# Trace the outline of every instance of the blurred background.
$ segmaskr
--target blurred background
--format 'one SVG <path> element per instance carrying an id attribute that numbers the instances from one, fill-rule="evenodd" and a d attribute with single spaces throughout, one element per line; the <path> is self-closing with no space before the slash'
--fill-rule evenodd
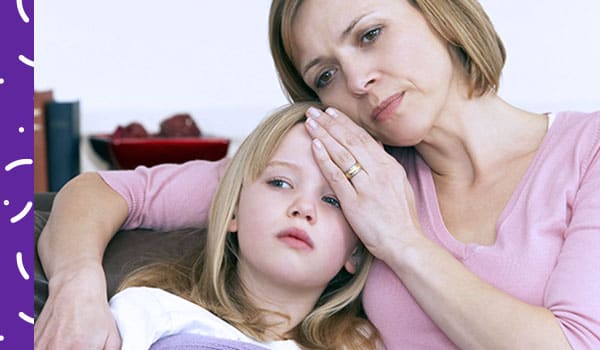
<path id="1" fill-rule="evenodd" d="M 159 1 L 155 0 L 114 0 L 92 1 L 49 0 L 35 2 L 35 91 L 52 90 L 57 101 L 79 101 L 81 144 L 80 171 L 104 169 L 108 166 L 90 148 L 88 136 L 95 133 L 112 133 L 117 126 L 136 121 L 142 123 L 149 132 L 157 132 L 160 120 L 177 113 L 190 113 L 204 133 L 232 139 L 229 152 L 233 152 L 243 137 L 274 108 L 287 102 L 277 79 L 268 48 L 267 23 L 270 0 L 238 0 L 220 1 L 186 0 Z M 532 111 L 543 112 L 571 109 L 587 111 L 600 109 L 600 20 L 600 1 L 584 0 L 558 1 L 521 0 L 517 1 L 483 0 L 482 4 L 487 11 L 506 45 L 508 58 L 501 83 L 500 95 L 513 104 Z"/>

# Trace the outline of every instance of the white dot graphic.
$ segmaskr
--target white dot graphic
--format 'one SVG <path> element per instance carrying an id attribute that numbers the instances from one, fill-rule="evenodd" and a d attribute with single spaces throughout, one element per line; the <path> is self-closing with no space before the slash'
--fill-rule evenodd
<path id="1" fill-rule="evenodd" d="M 16 257 L 17 267 L 21 275 L 25 280 L 29 280 L 30 277 L 26 270 L 24 265 L 23 262 L 22 252 L 18 251 Z"/>
<path id="2" fill-rule="evenodd" d="M 19 312 L 18 316 L 24 321 L 33 325 L 34 323 L 34 318 L 28 315 L 23 312 Z"/>
<path id="3" fill-rule="evenodd" d="M 21 0 L 17 0 L 17 8 L 18 12 L 22 19 L 25 23 L 29 23 L 30 20 L 25 11 L 23 5 L 23 1 Z"/>
<path id="4" fill-rule="evenodd" d="M 18 56 L 18 59 L 23 63 L 33 68 L 35 64 L 34 65 L 34 61 L 33 61 L 24 55 L 22 55 L 22 54 Z"/>
<path id="5" fill-rule="evenodd" d="M 7 206 L 11 203 L 7 200 L 4 200 L 4 205 Z"/>
<path id="6" fill-rule="evenodd" d="M 0 335 L 0 342 L 3 341 L 4 341 L 4 336 Z"/>
<path id="7" fill-rule="evenodd" d="M 0 78 L 0 85 L 3 84 L 4 84 L 5 80 L 2 78 Z"/>
<path id="8" fill-rule="evenodd" d="M 30 201 L 28 201 L 22 211 L 17 214 L 18 215 L 13 216 L 10 220 L 11 223 L 16 223 L 23 219 L 29 212 L 33 206 L 33 203 Z"/>

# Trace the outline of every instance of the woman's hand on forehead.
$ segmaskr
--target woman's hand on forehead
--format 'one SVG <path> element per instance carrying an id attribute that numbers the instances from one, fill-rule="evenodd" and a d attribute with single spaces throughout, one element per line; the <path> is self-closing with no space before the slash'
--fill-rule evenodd
<path id="1" fill-rule="evenodd" d="M 388 230 L 391 226 L 407 232 L 420 233 L 412 191 L 403 168 L 395 159 L 385 152 L 381 144 L 338 109 L 329 108 L 324 112 L 312 107 L 307 112 L 306 128 L 313 139 L 313 154 L 323 174 L 340 201 L 342 209 L 347 219 L 359 237 L 372 254 L 380 258 L 388 255 L 387 248 L 396 246 L 389 241 L 403 240 L 403 236 L 397 234 L 398 230 Z"/>

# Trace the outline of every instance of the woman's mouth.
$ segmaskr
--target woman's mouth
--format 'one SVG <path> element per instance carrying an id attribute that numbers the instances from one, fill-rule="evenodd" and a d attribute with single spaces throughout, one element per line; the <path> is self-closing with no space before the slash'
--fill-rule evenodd
<path id="1" fill-rule="evenodd" d="M 403 91 L 402 93 L 398 93 L 391 96 L 386 99 L 376 107 L 373 110 L 371 114 L 371 119 L 376 122 L 382 122 L 388 120 L 394 113 L 398 107 L 402 102 L 405 93 Z"/>

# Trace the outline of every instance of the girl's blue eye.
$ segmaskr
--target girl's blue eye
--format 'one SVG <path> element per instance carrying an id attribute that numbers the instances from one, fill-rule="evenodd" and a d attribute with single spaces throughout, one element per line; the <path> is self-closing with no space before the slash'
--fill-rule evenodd
<path id="1" fill-rule="evenodd" d="M 381 32 L 381 28 L 377 28 L 371 29 L 361 36 L 360 40 L 362 44 L 367 44 L 372 42 L 375 41 L 380 34 Z"/>
<path id="2" fill-rule="evenodd" d="M 317 78 L 315 82 L 315 85 L 317 89 L 322 88 L 329 84 L 333 78 L 335 73 L 335 70 L 331 69 L 320 74 Z"/>
<path id="3" fill-rule="evenodd" d="M 287 182 L 283 180 L 279 179 L 276 179 L 268 181 L 268 184 L 274 187 L 283 188 L 292 188 L 292 186 Z"/>
<path id="4" fill-rule="evenodd" d="M 329 204 L 337 208 L 341 208 L 341 205 L 339 201 L 335 198 L 327 196 L 326 196 L 321 199 L 326 203 Z"/>

